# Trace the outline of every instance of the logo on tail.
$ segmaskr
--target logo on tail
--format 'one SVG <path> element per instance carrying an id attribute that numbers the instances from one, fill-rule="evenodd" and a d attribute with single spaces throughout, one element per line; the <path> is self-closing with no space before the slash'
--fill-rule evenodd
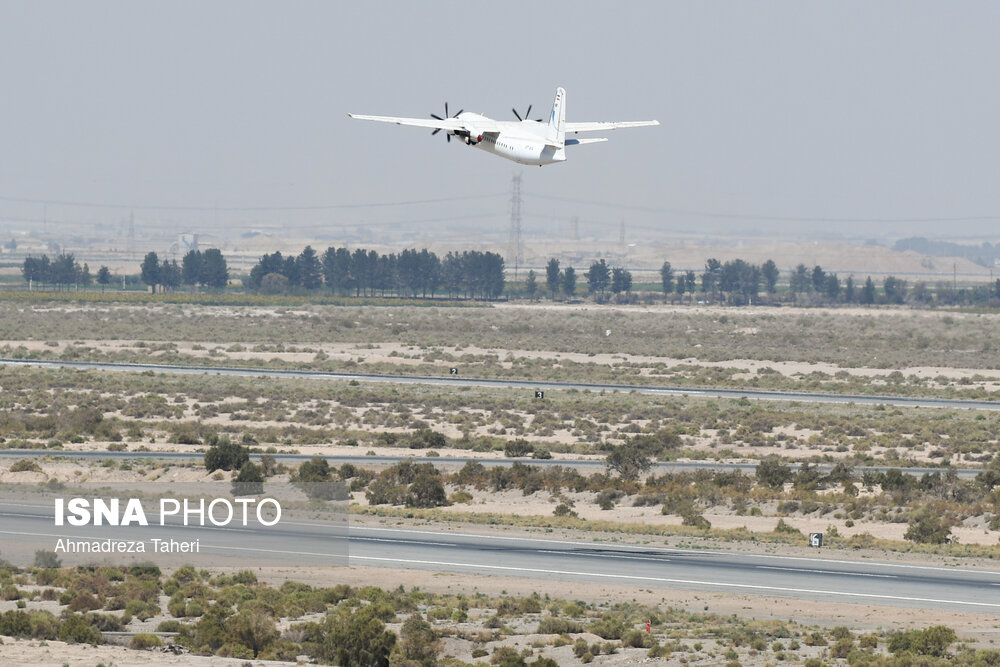
<path id="1" fill-rule="evenodd" d="M 565 90 L 561 87 L 557 89 L 551 111 L 546 136 L 546 142 L 558 148 L 564 147 L 565 143 Z"/>

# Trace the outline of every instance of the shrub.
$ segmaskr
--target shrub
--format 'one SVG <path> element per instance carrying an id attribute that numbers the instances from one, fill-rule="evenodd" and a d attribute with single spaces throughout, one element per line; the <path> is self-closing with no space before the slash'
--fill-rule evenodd
<path id="1" fill-rule="evenodd" d="M 758 483 L 773 489 L 780 489 L 786 482 L 792 478 L 793 474 L 790 467 L 784 464 L 777 455 L 770 455 L 761 460 L 756 470 L 756 476 Z"/>
<path id="2" fill-rule="evenodd" d="M 925 655 L 935 657 L 944 657 L 948 647 L 957 640 L 956 632 L 949 627 L 937 625 L 929 627 L 923 630 L 914 630 L 895 634 L 889 639 L 888 649 L 892 654 L 910 653 L 917 655 Z"/>
<path id="3" fill-rule="evenodd" d="M 66 618 L 61 624 L 59 628 L 58 635 L 59 640 L 71 643 L 76 643 L 99 644 L 103 643 L 103 637 L 100 631 L 88 623 L 82 616 L 74 614 Z"/>
<path id="4" fill-rule="evenodd" d="M 682 525 L 695 527 L 704 530 L 709 530 L 711 527 L 711 523 L 700 514 L 693 510 L 683 514 L 682 521 Z"/>
<path id="5" fill-rule="evenodd" d="M 249 452 L 247 448 L 237 443 L 231 442 L 227 436 L 212 436 L 208 439 L 212 444 L 204 457 L 204 464 L 207 471 L 223 470 L 228 471 L 241 469 L 249 460 Z"/>
<path id="6" fill-rule="evenodd" d="M 522 457 L 531 455 L 534 451 L 534 447 L 529 441 L 522 439 L 518 439 L 508 442 L 505 446 L 504 451 L 505 457 Z"/>
<path id="7" fill-rule="evenodd" d="M 314 457 L 309 460 L 304 462 L 299 466 L 298 473 L 298 481 L 303 482 L 325 482 L 330 480 L 330 467 L 326 459 L 319 457 Z"/>
<path id="8" fill-rule="evenodd" d="M 242 465 L 238 474 L 234 479 L 232 485 L 232 492 L 234 496 L 258 495 L 263 493 L 263 487 L 264 475 L 261 467 L 248 460 Z"/>
<path id="9" fill-rule="evenodd" d="M 20 459 L 11 464 L 10 472 L 42 472 L 42 470 L 37 463 L 29 459 Z"/>
<path id="10" fill-rule="evenodd" d="M 780 534 L 795 535 L 803 535 L 800 530 L 786 523 L 783 519 L 779 519 L 773 532 Z"/>
<path id="11" fill-rule="evenodd" d="M 243 609 L 227 619 L 225 624 L 229 637 L 252 651 L 252 656 L 255 658 L 272 643 L 280 637 L 274 621 L 270 616 L 260 611 L 249 609 Z"/>
<path id="12" fill-rule="evenodd" d="M 565 503 L 561 503 L 556 506 L 552 514 L 557 517 L 562 517 L 569 516 L 574 517 L 578 516 L 576 512 L 572 510 L 570 506 Z"/>
<path id="13" fill-rule="evenodd" d="M 942 544 L 948 542 L 951 530 L 951 525 L 949 521 L 933 512 L 929 508 L 925 507 L 917 511 L 911 518 L 904 538 L 914 542 L 928 544 Z"/>
<path id="14" fill-rule="evenodd" d="M 159 647 L 163 645 L 162 640 L 157 635 L 148 633 L 141 633 L 133 636 L 130 641 L 129 648 L 137 650 L 144 650 L 155 647 Z"/>
<path id="15" fill-rule="evenodd" d="M 578 622 L 567 619 L 559 618 L 551 616 L 545 616 L 539 622 L 536 632 L 538 634 L 575 634 L 583 632 L 583 626 Z"/>
<path id="16" fill-rule="evenodd" d="M 437 656 L 441 649 L 438 635 L 429 623 L 419 615 L 415 613 L 408 618 L 403 624 L 400 633 L 400 641 L 397 648 L 410 665 L 433 665 L 437 663 Z"/>
<path id="17" fill-rule="evenodd" d="M 447 498 L 442 481 L 438 476 L 420 472 L 410 486 L 406 496 L 406 505 L 412 507 L 439 507 L 447 504 Z"/>

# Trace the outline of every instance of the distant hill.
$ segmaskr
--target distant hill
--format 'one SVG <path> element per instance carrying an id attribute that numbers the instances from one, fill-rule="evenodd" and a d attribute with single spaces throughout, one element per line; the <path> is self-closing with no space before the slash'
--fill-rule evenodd
<path id="1" fill-rule="evenodd" d="M 992 267 L 1000 254 L 1000 244 L 995 246 L 987 242 L 977 245 L 966 245 L 944 241 L 935 241 L 920 237 L 914 237 L 897 241 L 892 248 L 897 251 L 914 251 L 924 255 L 940 257 L 950 257 L 963 258 L 985 267 Z"/>

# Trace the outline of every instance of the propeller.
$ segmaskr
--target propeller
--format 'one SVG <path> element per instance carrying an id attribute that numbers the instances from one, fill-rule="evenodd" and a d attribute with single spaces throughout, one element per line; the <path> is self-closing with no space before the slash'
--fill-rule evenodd
<path id="1" fill-rule="evenodd" d="M 532 105 L 529 105 L 523 117 L 517 112 L 516 108 L 512 108 L 512 112 L 519 121 L 528 120 L 529 118 L 532 107 Z M 542 122 L 542 119 L 534 119 L 538 122 Z"/>
<path id="2" fill-rule="evenodd" d="M 463 109 L 458 112 L 452 117 L 449 113 L 448 104 L 449 103 L 445 102 L 445 116 L 443 117 L 439 116 L 435 114 L 430 114 L 431 118 L 438 120 L 443 120 L 446 118 L 457 118 L 465 110 Z M 432 131 L 432 136 L 436 134 L 441 131 L 441 128 L 437 128 Z M 452 132 L 447 132 L 446 137 L 447 141 L 450 142 Z"/>

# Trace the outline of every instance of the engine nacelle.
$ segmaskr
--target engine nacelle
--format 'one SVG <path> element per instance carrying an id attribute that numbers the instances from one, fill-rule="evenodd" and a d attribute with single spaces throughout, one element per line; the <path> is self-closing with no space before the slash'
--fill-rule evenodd
<path id="1" fill-rule="evenodd" d="M 477 144 L 483 140 L 483 134 L 481 133 L 471 132 L 467 130 L 460 130 L 455 132 L 455 135 L 460 137 L 470 146 Z"/>

